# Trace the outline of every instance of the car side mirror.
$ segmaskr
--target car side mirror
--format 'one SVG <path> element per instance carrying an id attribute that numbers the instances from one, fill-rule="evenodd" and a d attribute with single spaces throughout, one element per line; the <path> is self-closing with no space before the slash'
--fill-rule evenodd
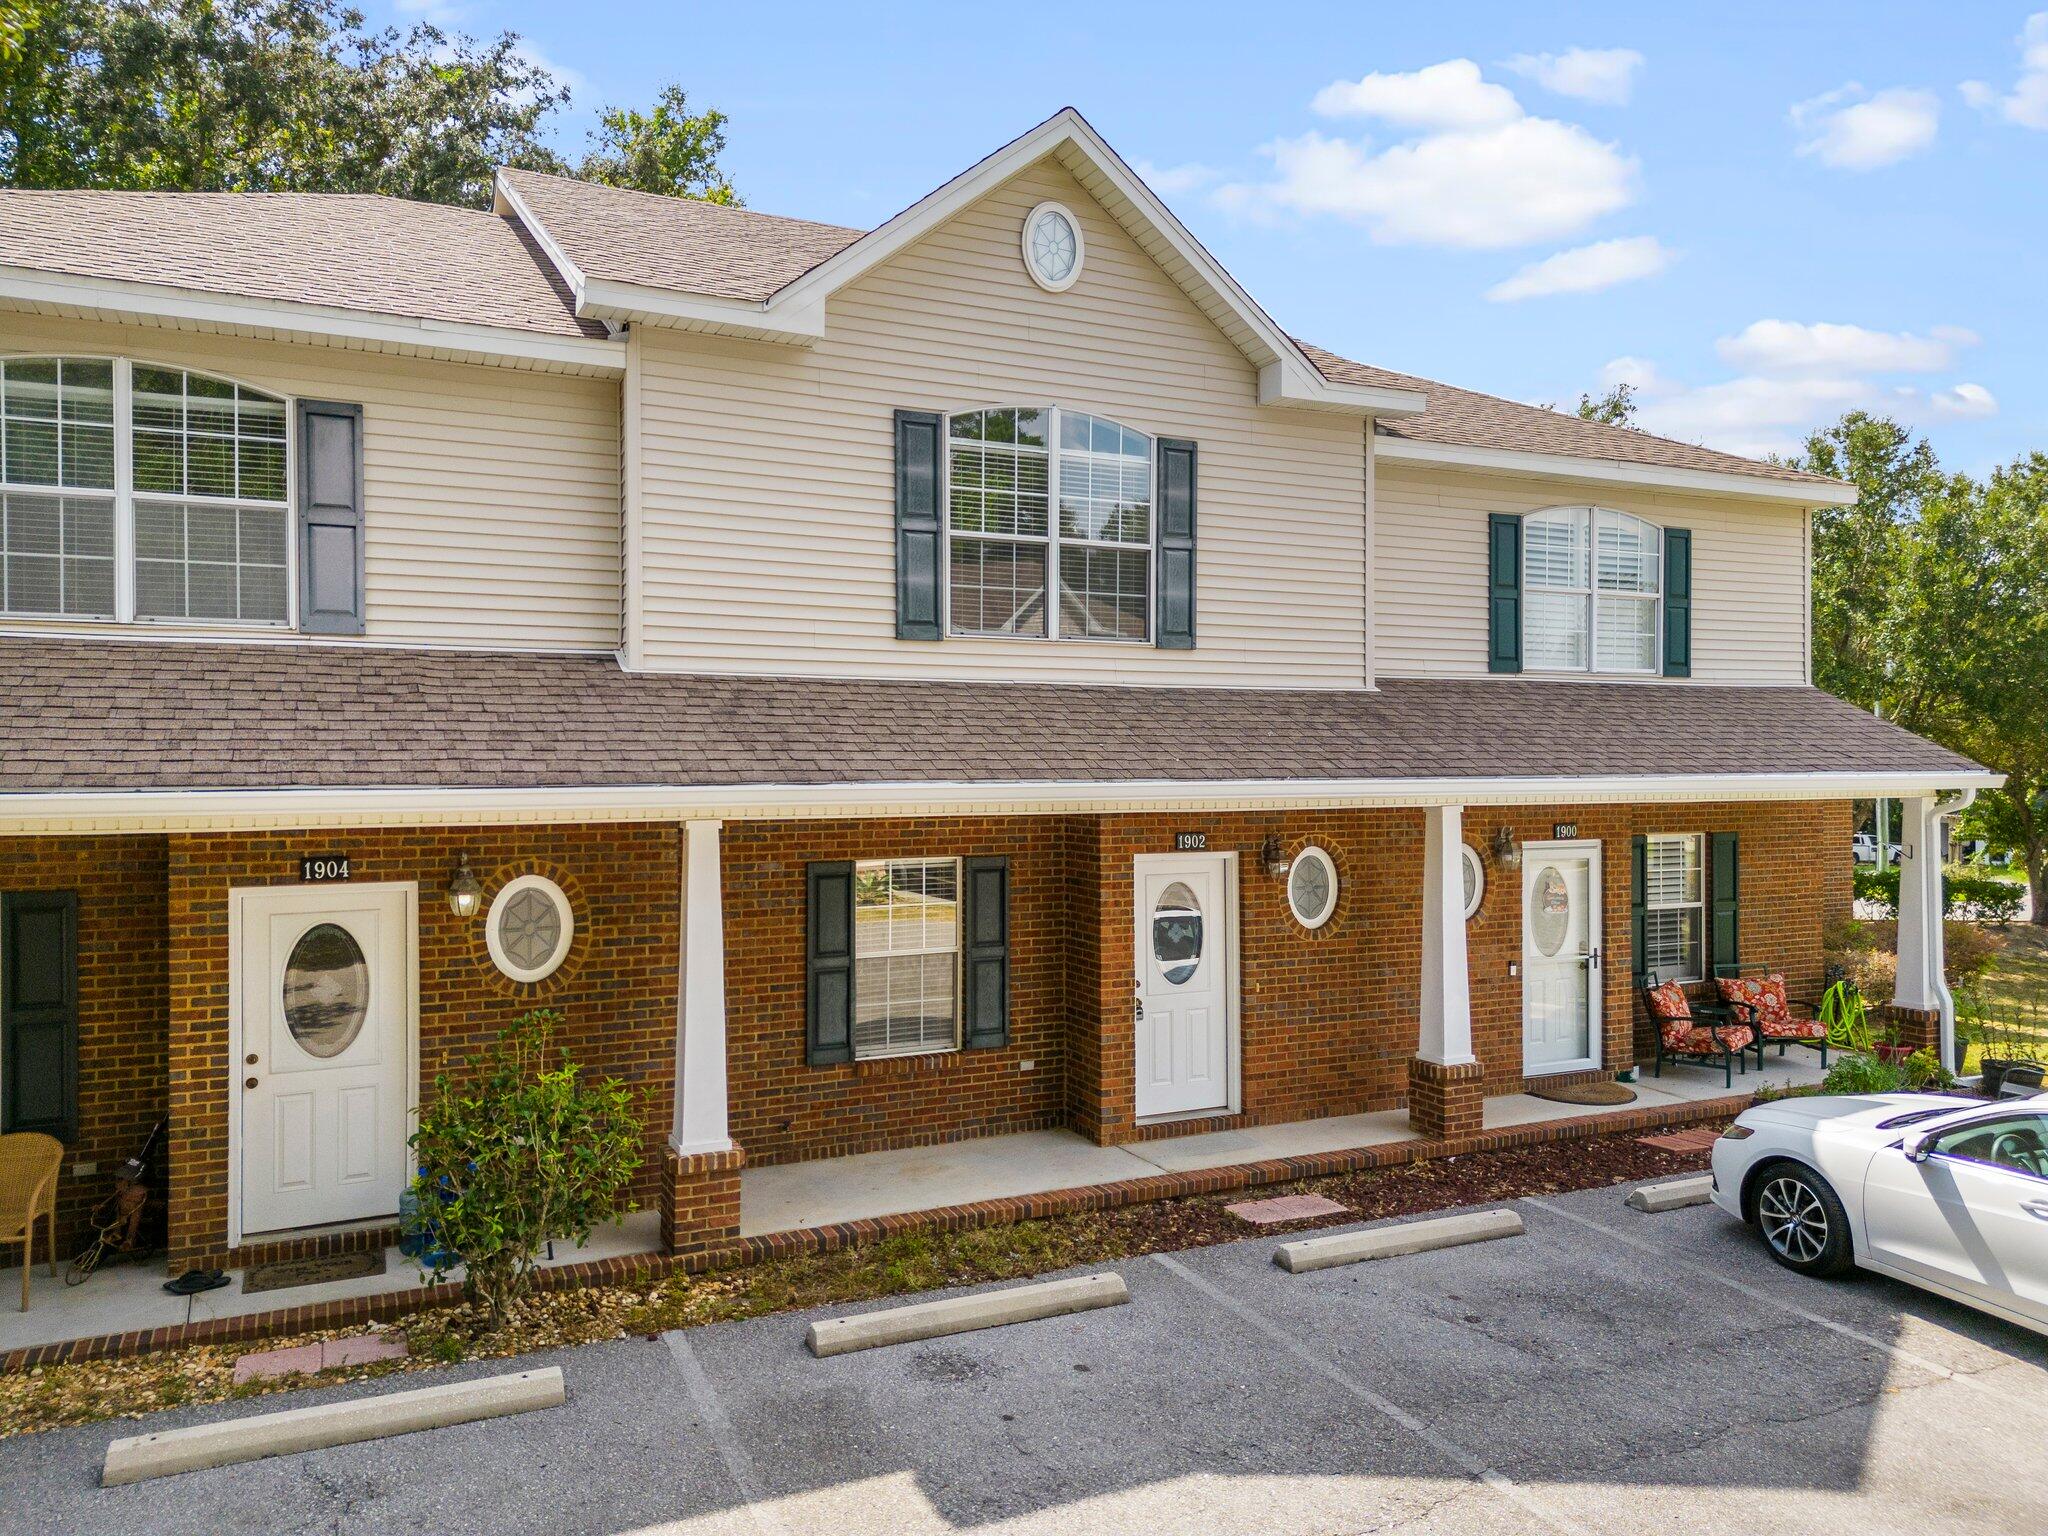
<path id="1" fill-rule="evenodd" d="M 1901 1146 L 1906 1159 L 1910 1162 L 1917 1164 L 1926 1162 L 1929 1156 L 1933 1137 L 1928 1132 L 1916 1130 L 1908 1133 L 1903 1139 Z"/>

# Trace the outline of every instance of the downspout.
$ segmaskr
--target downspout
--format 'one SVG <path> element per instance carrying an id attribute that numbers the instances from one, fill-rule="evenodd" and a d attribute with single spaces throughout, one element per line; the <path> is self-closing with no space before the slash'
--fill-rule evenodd
<path id="1" fill-rule="evenodd" d="M 1930 977 L 1939 1012 L 1937 1055 L 1942 1064 L 1959 1071 L 1962 1062 L 1956 1051 L 1956 1018 L 1954 997 L 1945 977 L 1945 905 L 1940 882 L 1940 824 L 1943 818 L 1963 812 L 1974 803 L 1978 791 L 1972 788 L 1937 797 L 1923 835 L 1930 839 L 1937 872 L 1935 883 L 1936 897 L 1931 932 L 1927 937 L 1931 957 Z"/>

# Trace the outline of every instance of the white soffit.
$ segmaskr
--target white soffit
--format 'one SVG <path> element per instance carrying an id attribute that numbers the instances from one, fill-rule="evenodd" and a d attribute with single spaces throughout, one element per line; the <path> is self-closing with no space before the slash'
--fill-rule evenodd
<path id="1" fill-rule="evenodd" d="M 1367 806 L 1620 804 L 1750 800 L 1769 801 L 1929 796 L 1957 789 L 1996 787 L 2004 776 L 1981 770 L 1938 774 L 1865 772 L 1686 776 L 1332 780 L 916 782 L 855 784 L 504 789 L 367 788 L 323 789 L 37 792 L 0 795 L 0 833 L 162 832 L 379 826 L 530 824 L 717 819 L 830 819 L 872 816 L 1006 814 L 1105 814 L 1168 810 L 1192 812 Z"/>
<path id="2" fill-rule="evenodd" d="M 1804 507 L 1854 504 L 1859 494 L 1852 484 L 1818 481 L 1792 481 L 1742 473 L 1683 468 L 1636 462 L 1420 441 L 1375 432 L 1372 449 L 1374 457 L 1392 462 L 1433 464 L 1512 476 L 1599 482 L 1785 502 Z"/>

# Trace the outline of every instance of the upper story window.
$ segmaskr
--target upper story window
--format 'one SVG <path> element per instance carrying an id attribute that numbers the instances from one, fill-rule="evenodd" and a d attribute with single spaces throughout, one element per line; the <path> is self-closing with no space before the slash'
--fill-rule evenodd
<path id="1" fill-rule="evenodd" d="M 1654 673 L 1658 670 L 1662 567 L 1660 533 L 1656 527 L 1627 514 L 1594 507 L 1557 508 L 1525 517 L 1523 525 L 1525 611 L 1522 662 L 1530 670 Z"/>
<path id="2" fill-rule="evenodd" d="M 290 522 L 286 402 L 222 379 L 120 359 L 10 358 L 0 365 L 0 611 L 10 616 L 168 619 L 283 626 L 289 619 Z"/>
<path id="3" fill-rule="evenodd" d="M 950 418 L 947 456 L 950 626 L 955 634 L 1144 641 L 1149 637 L 1152 572 L 1152 439 L 1099 417 L 1052 407 L 1019 407 L 958 413 Z"/>

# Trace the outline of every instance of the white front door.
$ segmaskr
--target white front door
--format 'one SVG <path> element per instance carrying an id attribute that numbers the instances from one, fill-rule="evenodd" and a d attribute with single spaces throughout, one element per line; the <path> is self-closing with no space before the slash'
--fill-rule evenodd
<path id="1" fill-rule="evenodd" d="M 247 1235 L 394 1215 L 405 1183 L 407 1122 L 414 1047 L 416 887 L 404 885 L 265 888 L 231 893 L 233 1091 L 239 1102 L 241 1233 Z"/>
<path id="2" fill-rule="evenodd" d="M 1600 852 L 1598 843 L 1531 843 L 1523 849 L 1523 944 L 1524 1072 L 1531 1075 L 1582 1070 L 1599 1066 L 1601 1005 Z"/>
<path id="3" fill-rule="evenodd" d="M 1135 1026 L 1136 1116 L 1143 1117 L 1227 1110 L 1230 1102 L 1229 1021 L 1233 965 L 1229 950 L 1229 860 L 1227 855 L 1140 856 L 1135 864 L 1136 970 Z"/>

